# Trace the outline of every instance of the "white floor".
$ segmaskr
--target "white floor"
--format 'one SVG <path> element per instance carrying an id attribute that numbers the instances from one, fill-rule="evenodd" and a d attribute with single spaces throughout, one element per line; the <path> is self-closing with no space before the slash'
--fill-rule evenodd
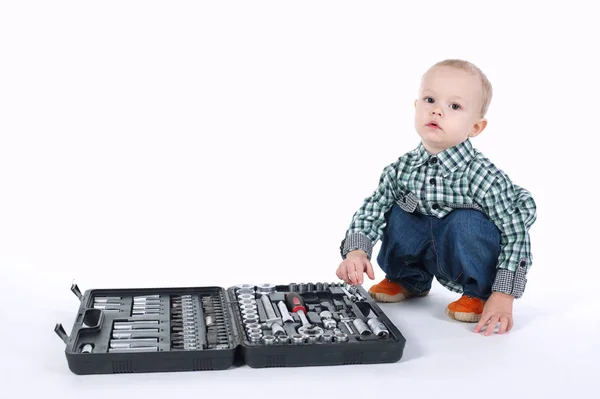
<path id="1" fill-rule="evenodd" d="M 253 369 L 246 366 L 219 371 L 83 376 L 76 376 L 69 371 L 63 351 L 65 347 L 52 330 L 57 321 L 65 322 L 68 329 L 77 301 L 65 294 L 67 289 L 55 295 L 45 293 L 42 287 L 34 292 L 27 287 L 4 284 L 1 339 L 5 344 L 0 370 L 5 391 L 15 388 L 27 399 L 54 392 L 62 398 L 141 397 L 150 398 L 218 395 L 222 397 L 238 397 L 242 395 L 276 397 L 285 394 L 323 395 L 327 397 L 355 397 L 365 395 L 397 397 L 431 397 L 462 398 L 469 396 L 492 398 L 557 397 L 563 395 L 575 396 L 599 387 L 600 330 L 597 315 L 600 311 L 599 301 L 592 301 L 591 296 L 560 300 L 540 297 L 523 299 L 515 306 L 515 327 L 509 334 L 486 337 L 472 333 L 473 325 L 454 322 L 444 315 L 443 308 L 456 296 L 436 284 L 429 297 L 398 304 L 381 304 L 382 308 L 405 336 L 407 341 L 403 358 L 395 364 L 267 369 Z M 19 308 L 7 306 L 7 299 L 15 296 L 26 297 Z M 47 305 L 39 305 L 40 297 L 46 295 Z"/>
<path id="2" fill-rule="evenodd" d="M 132 2 L 17 2 L 0 2 L 0 344 L 0 398 L 37 398 L 56 393 L 62 399 L 199 398 L 278 399 L 286 396 L 341 399 L 472 398 L 597 398 L 600 386 L 600 318 L 597 213 L 594 194 L 599 174 L 592 138 L 597 137 L 597 49 L 598 24 L 587 2 L 503 3 L 419 2 L 261 2 L 257 0 L 233 2 Z M 486 337 L 472 333 L 473 325 L 455 322 L 444 316 L 444 307 L 457 297 L 436 284 L 430 296 L 410 302 L 381 306 L 407 339 L 404 357 L 395 364 L 269 369 L 239 368 L 214 372 L 76 376 L 68 370 L 63 343 L 52 330 L 58 321 L 70 329 L 78 303 L 68 289 L 74 277 L 83 291 L 91 288 L 232 285 L 243 283 L 333 281 L 339 258 L 338 248 L 353 213 L 375 189 L 383 167 L 418 145 L 414 124 L 414 102 L 421 74 L 433 63 L 448 58 L 465 58 L 484 68 L 495 88 L 486 131 L 475 139 L 475 146 L 535 196 L 540 212 L 531 234 L 534 260 L 526 295 L 515 303 L 515 327 L 509 334 Z"/>

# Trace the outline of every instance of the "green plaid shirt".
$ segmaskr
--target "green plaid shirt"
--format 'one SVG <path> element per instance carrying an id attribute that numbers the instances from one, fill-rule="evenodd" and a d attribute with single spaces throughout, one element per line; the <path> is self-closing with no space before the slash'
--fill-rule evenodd
<path id="1" fill-rule="evenodd" d="M 526 283 L 526 275 L 531 266 L 532 260 L 528 230 L 536 219 L 536 205 L 529 191 L 514 184 L 507 175 L 473 147 L 468 138 L 465 142 L 434 155 L 426 151 L 422 143 L 415 149 L 402 156 L 395 162 L 385 167 L 381 175 L 377 189 L 365 200 L 354 216 L 340 248 L 342 257 L 352 250 L 360 249 L 366 252 L 370 260 L 373 247 L 382 236 L 385 228 L 384 214 L 396 203 L 404 210 L 442 218 L 457 208 L 469 208 L 481 211 L 499 228 L 501 235 L 501 252 L 497 264 L 497 271 L 492 290 L 506 293 L 518 298 L 522 296 Z M 462 292 L 462 286 L 450 281 L 438 279 L 440 283 L 455 292 Z M 436 185 L 427 184 L 432 177 L 436 179 Z"/>

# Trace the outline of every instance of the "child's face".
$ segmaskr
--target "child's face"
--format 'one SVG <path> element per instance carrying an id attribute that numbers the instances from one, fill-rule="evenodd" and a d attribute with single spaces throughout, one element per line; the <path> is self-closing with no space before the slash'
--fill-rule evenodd
<path id="1" fill-rule="evenodd" d="M 415 101 L 415 127 L 426 149 L 434 154 L 461 143 L 469 137 L 476 137 L 485 127 L 487 122 L 481 116 L 481 107 L 482 103 L 481 86 L 476 76 L 456 68 L 445 66 L 438 66 L 428 72 L 423 79 L 419 92 L 420 98 Z"/>

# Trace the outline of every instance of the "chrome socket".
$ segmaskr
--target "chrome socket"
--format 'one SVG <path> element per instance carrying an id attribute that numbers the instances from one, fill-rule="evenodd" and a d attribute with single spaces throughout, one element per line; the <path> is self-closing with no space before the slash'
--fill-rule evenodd
<path id="1" fill-rule="evenodd" d="M 276 323 L 273 323 L 271 328 L 272 334 L 273 335 L 277 337 L 283 335 L 287 335 L 287 334 L 284 328 L 280 325 Z"/>
<path id="2" fill-rule="evenodd" d="M 324 319 L 323 321 L 322 319 L 323 325 L 326 329 L 335 329 L 337 326 L 337 322 L 333 319 Z"/>
<path id="3" fill-rule="evenodd" d="M 290 339 L 289 336 L 285 335 L 280 335 L 278 338 L 278 343 L 282 344 L 286 344 L 289 343 Z"/>
<path id="4" fill-rule="evenodd" d="M 277 338 L 275 336 L 271 335 L 266 335 L 262 337 L 263 343 L 266 345 L 272 345 L 276 342 Z"/>
<path id="5" fill-rule="evenodd" d="M 321 337 L 321 341 L 329 343 L 329 342 L 333 342 L 334 334 L 331 332 L 325 332 Z"/>
<path id="6" fill-rule="evenodd" d="M 360 335 L 366 336 L 371 335 L 371 332 L 369 328 L 365 322 L 361 319 L 357 318 L 352 321 L 352 323 L 357 330 Z"/>
<path id="7" fill-rule="evenodd" d="M 256 300 L 254 299 L 243 299 L 238 301 L 238 304 L 242 306 L 245 305 L 255 305 L 256 307 Z"/>
<path id="8" fill-rule="evenodd" d="M 262 334 L 260 333 L 253 333 L 249 335 L 249 340 L 252 342 L 260 342 L 261 338 L 262 338 Z"/>
<path id="9" fill-rule="evenodd" d="M 256 288 L 256 292 L 259 294 L 267 294 L 272 293 L 276 291 L 276 287 L 275 284 L 258 284 Z"/>
<path id="10" fill-rule="evenodd" d="M 308 336 L 306 338 L 307 343 L 308 343 L 312 344 L 317 342 L 317 340 L 319 337 L 312 335 Z"/>
<path id="11" fill-rule="evenodd" d="M 334 337 L 335 342 L 347 342 L 349 339 L 347 334 L 342 332 L 339 332 L 335 334 Z"/>
<path id="12" fill-rule="evenodd" d="M 383 322 L 382 322 L 377 318 L 369 318 L 367 321 L 368 326 L 370 327 L 373 333 L 379 337 L 385 338 L 389 336 L 389 332 L 385 326 Z"/>
<path id="13" fill-rule="evenodd" d="M 259 317 L 257 314 L 253 314 L 251 315 L 243 315 L 243 320 L 245 324 L 256 323 L 260 322 L 259 321 Z"/>
<path id="14" fill-rule="evenodd" d="M 246 315 L 246 316 L 251 315 L 258 315 L 258 313 L 256 309 L 245 309 L 241 311 L 241 312 L 243 316 Z"/>
<path id="15" fill-rule="evenodd" d="M 93 351 L 93 345 L 91 344 L 85 344 L 81 349 L 81 353 L 92 353 Z"/>
<path id="16" fill-rule="evenodd" d="M 324 333 L 323 329 L 317 326 L 311 327 L 303 327 L 305 326 L 298 328 L 298 333 L 306 338 L 311 337 L 313 337 L 317 339 Z"/>
<path id="17" fill-rule="evenodd" d="M 303 344 L 305 341 L 304 336 L 299 334 L 295 334 L 291 336 L 291 342 L 294 344 Z"/>
<path id="18" fill-rule="evenodd" d="M 249 323 L 245 325 L 246 329 L 253 329 L 251 328 L 261 329 L 261 325 L 258 323 Z"/>
<path id="19" fill-rule="evenodd" d="M 318 315 L 323 319 L 332 319 L 333 317 L 331 312 L 327 310 L 323 311 Z"/>

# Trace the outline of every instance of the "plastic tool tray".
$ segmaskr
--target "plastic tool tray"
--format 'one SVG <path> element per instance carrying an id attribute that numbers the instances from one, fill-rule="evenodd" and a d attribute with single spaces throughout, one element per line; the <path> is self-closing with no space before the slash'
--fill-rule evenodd
<path id="1" fill-rule="evenodd" d="M 395 362 L 401 359 L 406 341 L 401 333 L 362 287 L 349 286 L 343 283 L 293 283 L 288 285 L 262 284 L 243 284 L 228 288 L 210 287 L 105 289 L 89 290 L 82 294 L 76 284 L 70 288 L 81 301 L 72 330 L 68 335 L 61 324 L 56 324 L 55 331 L 66 345 L 65 353 L 69 368 L 74 374 L 95 374 L 205 370 L 220 370 L 244 363 L 253 368 L 385 363 Z"/>

